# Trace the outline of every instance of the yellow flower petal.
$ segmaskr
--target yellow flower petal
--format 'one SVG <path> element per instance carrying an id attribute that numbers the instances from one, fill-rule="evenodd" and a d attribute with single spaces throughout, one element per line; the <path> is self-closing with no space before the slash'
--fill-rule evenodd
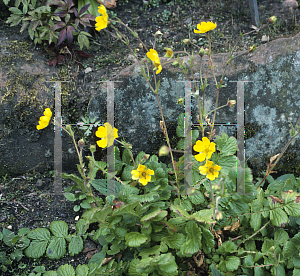
<path id="1" fill-rule="evenodd" d="M 105 123 L 104 126 L 100 126 L 96 132 L 95 135 L 100 138 L 104 138 L 101 140 L 97 141 L 98 146 L 104 148 L 108 146 L 112 146 L 114 142 L 114 139 L 118 138 L 118 133 L 117 135 L 118 130 L 116 128 L 112 129 L 112 127 L 109 123 Z"/>
<path id="2" fill-rule="evenodd" d="M 205 33 L 216 28 L 217 26 L 217 24 L 212 22 L 201 22 L 201 24 L 197 24 L 197 29 L 194 30 L 194 33 Z"/>
<path id="3" fill-rule="evenodd" d="M 206 158 L 206 154 L 205 153 L 201 153 L 199 154 L 198 154 L 194 156 L 197 161 L 201 162 L 205 160 Z"/>

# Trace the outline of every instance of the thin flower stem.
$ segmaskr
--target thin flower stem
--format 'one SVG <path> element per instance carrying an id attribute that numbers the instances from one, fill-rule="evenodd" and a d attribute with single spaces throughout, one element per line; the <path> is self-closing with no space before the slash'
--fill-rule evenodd
<path id="1" fill-rule="evenodd" d="M 268 221 L 267 223 L 252 235 L 248 238 L 238 244 L 237 247 L 237 249 L 240 245 L 253 237 L 258 233 L 270 223 L 272 221 Z"/>
<path id="2" fill-rule="evenodd" d="M 164 134 L 166 138 L 168 146 L 170 150 L 170 154 L 175 175 L 177 187 L 177 193 L 179 199 L 180 197 L 180 192 L 178 178 L 174 160 L 171 146 L 169 140 L 167 129 L 164 118 L 160 102 L 158 97 L 158 93 L 155 93 L 158 103 L 164 127 Z"/>
<path id="3" fill-rule="evenodd" d="M 300 129 L 295 135 L 291 137 L 280 154 L 277 158 L 274 164 L 270 165 L 268 165 L 265 177 L 261 180 L 260 184 L 255 188 L 258 189 L 263 182 L 264 182 L 267 177 L 272 171 L 275 166 L 278 162 L 288 147 L 292 141 L 300 132 Z M 298 123 L 300 118 L 300 116 L 297 122 Z"/>

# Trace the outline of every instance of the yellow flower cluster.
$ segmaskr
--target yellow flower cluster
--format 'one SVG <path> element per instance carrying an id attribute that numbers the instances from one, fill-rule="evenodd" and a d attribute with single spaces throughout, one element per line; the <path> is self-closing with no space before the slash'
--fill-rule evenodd
<path id="1" fill-rule="evenodd" d="M 103 15 L 102 16 L 96 17 L 95 21 L 96 21 L 95 27 L 97 28 L 94 28 L 98 31 L 107 27 L 108 19 L 108 17 L 105 6 L 103 5 L 102 5 L 98 7 L 98 12 Z"/>
<path id="2" fill-rule="evenodd" d="M 158 70 L 156 72 L 156 74 L 159 74 L 161 72 L 162 68 L 158 54 L 155 49 L 150 49 L 149 53 L 148 51 L 147 53 L 147 57 L 152 61 L 153 61 L 155 68 L 154 70 Z"/>
<path id="3" fill-rule="evenodd" d="M 203 137 L 201 142 L 199 139 L 194 146 L 193 149 L 198 152 L 200 153 L 194 156 L 197 161 L 201 162 L 205 160 L 206 158 L 206 164 L 203 166 L 199 166 L 200 173 L 207 176 L 205 177 L 212 181 L 213 180 L 219 176 L 219 171 L 221 170 L 221 166 L 215 165 L 212 161 L 208 161 L 208 159 L 210 159 L 212 155 L 215 150 L 215 143 L 209 141 L 208 137 Z"/>
<path id="4" fill-rule="evenodd" d="M 46 128 L 49 124 L 50 120 L 52 116 L 52 112 L 51 112 L 50 108 L 46 108 L 44 112 L 44 116 L 41 116 L 39 121 L 39 125 L 37 125 L 37 129 L 40 130 Z"/>

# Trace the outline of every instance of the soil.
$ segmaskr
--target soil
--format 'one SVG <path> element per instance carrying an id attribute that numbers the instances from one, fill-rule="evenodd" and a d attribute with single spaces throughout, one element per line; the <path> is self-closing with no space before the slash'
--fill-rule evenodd
<path id="1" fill-rule="evenodd" d="M 297 21 L 299 14 L 297 9 L 295 23 L 289 10 L 283 9 L 281 0 L 258 1 L 260 19 L 262 24 L 268 24 L 268 18 L 274 15 L 277 16 L 277 23 L 256 31 L 252 28 L 250 10 L 248 6 L 248 0 L 216 0 L 212 1 L 198 0 L 165 1 L 151 0 L 147 1 L 137 0 L 119 0 L 116 8 L 107 12 L 110 18 L 118 17 L 131 28 L 136 31 L 143 42 L 151 49 L 154 38 L 153 34 L 160 29 L 162 34 L 157 40 L 155 46 L 158 53 L 165 53 L 164 47 L 171 47 L 174 51 L 181 50 L 185 47 L 188 51 L 192 50 L 197 53 L 198 49 L 182 43 L 183 39 L 189 38 L 198 45 L 205 48 L 208 46 L 205 36 L 194 34 L 195 26 L 202 21 L 212 21 L 217 23 L 217 28 L 211 34 L 213 42 L 212 52 L 227 52 L 236 44 L 235 51 L 246 50 L 253 45 L 259 46 L 262 42 L 262 36 L 267 35 L 272 40 L 282 37 L 292 36 L 299 32 L 300 26 Z M 52 221 L 63 220 L 67 222 L 72 232 L 76 223 L 75 216 L 81 216 L 83 211 L 76 212 L 72 209 L 76 203 L 53 195 L 53 179 L 48 171 L 43 174 L 23 175 L 14 178 L 8 175 L 0 180 L 0 222 L 3 227 L 9 228 L 15 233 L 23 227 L 34 229 L 41 227 L 48 227 Z M 81 60 L 84 68 L 90 67 L 96 71 L 101 71 L 103 80 L 111 78 L 132 62 L 128 57 L 130 53 L 127 47 L 116 38 L 110 35 L 116 32 L 109 26 L 107 29 L 96 33 L 90 44 L 90 48 L 87 52 L 93 54 L 92 58 Z M 68 263 L 75 267 L 79 264 L 87 264 L 92 255 L 101 249 L 96 244 L 89 241 L 85 244 L 85 250 L 75 257 L 67 256 L 61 260 L 53 261 L 43 257 L 38 260 L 30 259 L 23 257 L 19 263 L 14 262 L 3 275 L 28 275 L 37 266 L 44 265 L 47 270 L 56 270 L 60 265 Z M 140 48 L 140 41 L 130 36 L 130 42 L 131 48 L 136 50 L 139 57 L 144 57 L 146 51 Z M 65 64 L 58 66 L 59 71 L 66 67 L 69 75 L 78 72 L 78 65 L 68 60 Z M 10 32 L 19 28 L 10 28 L 4 23 L 8 15 L 3 8 L 0 17 L 0 26 Z M 63 188 L 69 186 L 71 182 L 63 180 Z M 195 275 L 205 275 L 202 271 L 195 269 Z M 129 34 L 125 28 L 121 28 L 124 34 Z M 43 47 L 38 45 L 37 50 L 42 52 Z M 26 40 L 30 40 L 28 36 L 24 36 Z M 74 47 L 79 49 L 77 42 Z M 196 266 L 192 261 L 192 265 Z"/>

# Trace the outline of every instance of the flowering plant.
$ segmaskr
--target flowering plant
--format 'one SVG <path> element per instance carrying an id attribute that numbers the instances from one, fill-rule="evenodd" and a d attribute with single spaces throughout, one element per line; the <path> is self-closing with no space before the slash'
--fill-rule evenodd
<path id="1" fill-rule="evenodd" d="M 203 93 L 202 104 L 199 98 L 199 88 L 193 89 L 199 108 L 198 119 L 202 136 L 199 141 L 199 130 L 192 130 L 192 145 L 197 154 L 187 157 L 192 162 L 187 162 L 185 155 L 175 161 L 158 95 L 159 84 L 155 77 L 164 69 L 156 49 L 149 49 L 143 44 L 147 51 L 146 55 L 152 63 L 156 72 L 153 76 L 155 88 L 149 83 L 150 76 L 146 61 L 139 62 L 142 72 L 152 91 L 156 95 L 161 114 L 160 126 L 165 136 L 168 146 L 163 146 L 159 151 L 159 155 L 170 154 L 172 163 L 167 165 L 159 161 L 156 155 L 150 156 L 142 151 L 134 158 L 129 143 L 120 142 L 125 149 L 121 157 L 119 148 L 113 144 L 118 138 L 118 130 L 107 123 L 99 127 L 96 136 L 102 139 L 96 142 L 100 148 L 114 149 L 115 166 L 112 173 L 109 163 L 94 160 L 95 146 L 89 146 L 92 156 L 88 156 L 89 162 L 89 172 L 87 177 L 82 158 L 83 141 L 79 140 L 80 154 L 75 143 L 80 163 L 77 167 L 83 179 L 73 175 L 63 174 L 63 178 L 70 178 L 77 183 L 67 191 L 82 189 L 76 195 L 65 193 L 66 197 L 72 201 L 85 198 L 86 211 L 76 225 L 77 235 L 87 235 L 87 225 L 96 222 L 99 228 L 89 235 L 102 246 L 102 250 L 94 255 L 87 266 L 82 266 L 89 275 L 102 275 L 114 273 L 118 275 L 176 275 L 180 272 L 188 272 L 180 267 L 180 263 L 193 260 L 199 269 L 204 263 L 203 258 L 199 261 L 196 256 L 205 255 L 210 261 L 213 275 L 222 272 L 233 275 L 247 272 L 254 262 L 253 257 L 247 259 L 246 268 L 241 264 L 241 256 L 254 250 L 256 244 L 247 242 L 261 231 L 270 223 L 274 226 L 280 227 L 288 222 L 288 216 L 300 216 L 300 193 L 278 190 L 283 199 L 268 195 L 276 190 L 276 183 L 266 192 L 252 183 L 252 176 L 249 167 L 242 167 L 235 155 L 237 148 L 237 140 L 224 133 L 220 136 L 214 134 L 214 124 L 217 107 L 219 91 L 222 87 L 222 81 L 224 74 L 218 83 L 214 77 L 218 92 L 215 109 L 207 114 L 204 108 L 204 93 L 207 86 L 207 79 L 201 79 L 201 89 Z M 276 260 L 273 272 L 284 263 L 277 258 L 278 252 L 289 258 L 293 256 L 293 251 L 300 248 L 291 242 L 282 253 L 279 245 L 274 241 L 271 254 L 266 244 L 263 255 L 267 260 L 267 265 Z M 234 231 L 243 227 L 252 228 L 257 232 L 251 236 L 244 233 L 240 236 L 222 244 L 221 234 L 224 229 Z M 100 30 L 107 27 L 108 19 L 104 6 L 99 6 L 102 16 L 96 20 L 96 29 Z M 197 26 L 195 33 L 206 33 L 216 28 L 216 24 L 203 22 Z M 184 114 L 179 114 L 176 132 L 179 137 L 184 138 L 185 121 Z M 243 193 L 237 193 L 237 172 L 243 171 Z M 41 128 L 46 127 L 50 121 L 49 112 L 45 113 L 45 118 L 39 122 Z M 209 38 L 209 48 L 206 52 L 211 70 L 214 69 L 211 58 L 211 42 Z M 98 170 L 103 171 L 110 179 L 94 179 Z M 178 57 L 173 64 L 179 66 L 186 75 L 187 69 Z M 112 25 L 120 40 L 128 45 L 128 40 Z M 167 52 L 166 56 L 171 59 L 175 53 L 170 48 L 166 48 Z M 276 156 L 270 162 L 266 177 L 274 166 L 272 162 L 280 157 Z M 105 200 L 94 195 L 93 188 L 106 197 Z M 203 117 L 209 127 L 208 138 L 204 134 L 205 127 Z M 65 130 L 70 134 L 75 142 L 73 133 L 69 125 Z M 276 237 L 288 236 L 281 231 L 277 231 Z M 186 150 L 181 139 L 177 148 Z M 213 112 L 214 116 L 211 125 L 208 115 Z M 291 135 L 293 139 L 300 131 L 296 133 L 292 127 Z M 235 104 L 234 100 L 228 100 L 226 106 Z M 286 204 L 279 212 L 278 204 Z M 109 262 L 105 262 L 106 255 L 111 256 Z M 201 49 L 199 53 L 201 57 L 206 53 Z M 237 248 L 245 242 L 245 248 Z M 289 187 L 294 188 L 298 185 L 293 183 Z M 191 55 L 190 64 L 192 69 L 193 64 Z M 233 240 L 239 239 L 238 246 Z M 137 33 L 132 31 L 133 35 L 138 38 Z M 192 169 L 184 175 L 188 167 Z M 218 271 L 214 266 L 218 261 Z M 234 58 L 231 54 L 228 63 Z M 216 243 L 215 238 L 218 239 L 218 250 Z M 130 30 L 125 24 L 118 21 Z"/>

